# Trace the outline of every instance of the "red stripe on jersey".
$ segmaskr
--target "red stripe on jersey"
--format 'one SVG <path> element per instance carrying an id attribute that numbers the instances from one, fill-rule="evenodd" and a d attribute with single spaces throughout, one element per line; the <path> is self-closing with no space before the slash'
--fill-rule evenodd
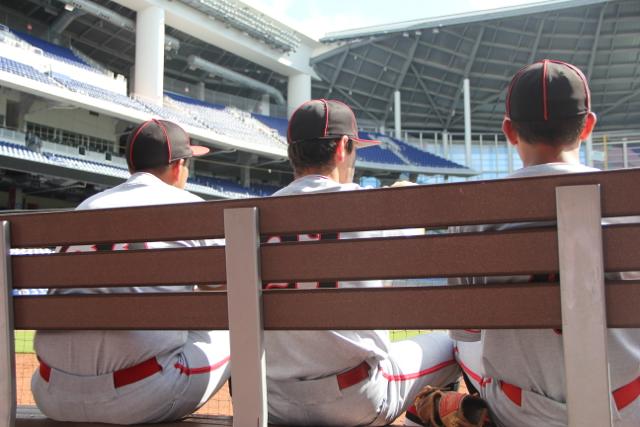
<path id="1" fill-rule="evenodd" d="M 385 372 L 381 369 L 382 376 L 389 381 L 403 381 L 415 379 L 438 371 L 449 366 L 456 364 L 456 361 L 452 359 L 453 360 L 446 361 L 434 366 L 418 372 L 409 374 L 393 375 Z"/>
<path id="2" fill-rule="evenodd" d="M 220 361 L 212 365 L 202 367 L 190 368 L 178 363 L 174 364 L 175 368 L 180 370 L 181 374 L 188 375 L 192 375 L 208 373 L 216 370 L 228 363 L 230 359 L 230 355 Z"/>

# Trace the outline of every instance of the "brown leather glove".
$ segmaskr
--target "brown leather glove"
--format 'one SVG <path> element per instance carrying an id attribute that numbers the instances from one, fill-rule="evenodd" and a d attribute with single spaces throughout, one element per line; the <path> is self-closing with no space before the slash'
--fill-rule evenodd
<path id="1" fill-rule="evenodd" d="M 416 412 L 422 423 L 428 427 L 495 427 L 495 423 L 491 420 L 487 404 L 480 396 L 459 393 L 454 391 L 449 391 L 434 387 L 428 386 L 421 390 L 414 402 Z"/>

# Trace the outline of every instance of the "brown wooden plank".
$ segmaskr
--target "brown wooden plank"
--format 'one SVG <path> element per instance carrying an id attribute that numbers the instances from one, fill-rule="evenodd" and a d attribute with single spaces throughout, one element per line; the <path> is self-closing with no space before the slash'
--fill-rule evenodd
<path id="1" fill-rule="evenodd" d="M 228 329 L 226 292 L 204 292 L 165 294 L 115 294 L 56 296 L 27 296 L 14 298 L 14 328 L 19 329 L 83 329 L 87 330 L 114 329 L 202 330 Z"/>
<path id="2" fill-rule="evenodd" d="M 227 201 L 218 201 L 184 205 L 127 208 L 79 212 L 63 212 L 44 214 L 2 215 L 0 219 L 11 219 L 12 247 L 31 247 L 54 246 L 60 244 L 163 240 L 177 240 L 184 238 L 223 237 L 222 213 L 225 208 L 256 206 L 260 209 L 260 229 L 263 234 L 283 234 L 411 227 L 440 227 L 451 225 L 549 220 L 555 217 L 555 187 L 559 185 L 577 185 L 601 183 L 604 216 L 625 216 L 640 212 L 640 187 L 633 184 L 640 181 L 640 168 L 615 171 L 515 179 L 470 182 L 352 192 Z"/>
<path id="3" fill-rule="evenodd" d="M 275 290 L 264 292 L 264 321 L 266 329 L 406 329 L 505 328 L 517 329 L 536 328 L 561 328 L 560 288 L 557 283 L 519 283 L 481 286 L 459 286 L 373 289 Z M 608 321 L 609 327 L 640 327 L 640 311 L 636 309 L 640 303 L 640 282 L 611 282 L 606 285 Z"/>
<path id="4" fill-rule="evenodd" d="M 363 289 L 275 290 L 264 292 L 264 322 L 267 329 L 436 329 L 459 328 L 503 328 L 508 326 L 516 328 L 557 328 L 561 323 L 559 288 L 556 284 L 526 283 L 479 286 L 445 286 L 439 287 Z"/>
<path id="5" fill-rule="evenodd" d="M 292 330 L 333 329 L 436 329 L 459 328 L 561 328 L 559 286 L 555 283 L 518 283 L 480 286 L 461 286 L 398 288 L 292 290 L 272 290 L 264 292 L 264 327 L 269 330 L 288 329 Z M 227 327 L 226 295 L 223 291 L 187 294 L 172 294 L 102 295 L 24 297 L 14 298 L 15 329 L 223 329 Z M 608 327 L 640 327 L 640 281 L 612 282 L 606 284 Z"/>
<path id="6" fill-rule="evenodd" d="M 381 239 L 366 239 L 274 244 L 263 245 L 261 249 L 262 259 L 262 277 L 265 282 L 322 281 L 369 279 L 389 279 L 483 275 L 535 274 L 558 271 L 556 234 L 554 228 L 543 229 L 427 236 Z"/>
<path id="7" fill-rule="evenodd" d="M 603 250 L 605 271 L 615 272 L 618 271 L 640 271 L 640 250 L 637 248 L 640 241 L 640 225 L 615 225 L 604 227 L 603 232 Z"/>
<path id="8" fill-rule="evenodd" d="M 347 240 L 275 244 L 262 246 L 262 277 L 265 282 L 326 281 L 368 279 L 390 279 L 461 276 L 531 274 L 554 272 L 558 270 L 556 234 L 553 228 L 514 230 L 502 232 L 468 233 L 457 235 L 435 235 L 403 238 Z M 12 257 L 14 288 L 83 287 L 162 285 L 224 283 L 226 275 L 224 247 L 219 247 L 197 248 L 20 256 Z M 617 225 L 604 228 L 603 236 L 606 271 L 621 271 L 640 270 L 640 253 L 636 249 L 640 236 L 640 225 Z"/>
<path id="9" fill-rule="evenodd" d="M 226 279 L 224 246 L 174 249 L 101 252 L 93 252 L 12 257 L 13 288 L 89 287 L 137 285 L 162 285 L 224 283 Z"/>
<path id="10" fill-rule="evenodd" d="M 618 281 L 606 283 L 606 299 L 607 321 L 608 327 L 613 328 L 640 328 L 640 310 L 637 309 L 640 307 L 640 281 Z"/>

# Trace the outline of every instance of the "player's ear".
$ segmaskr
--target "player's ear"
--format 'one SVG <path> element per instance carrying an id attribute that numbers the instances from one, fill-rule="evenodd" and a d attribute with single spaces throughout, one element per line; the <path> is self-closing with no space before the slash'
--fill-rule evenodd
<path id="1" fill-rule="evenodd" d="M 583 141 L 588 139 L 592 132 L 594 128 L 597 121 L 597 118 L 594 112 L 589 112 L 586 117 L 585 125 L 580 135 L 580 140 Z"/>
<path id="2" fill-rule="evenodd" d="M 517 145 L 519 141 L 517 132 L 513 126 L 513 123 L 509 117 L 504 117 L 502 125 L 502 130 L 509 143 L 513 145 Z"/>
<path id="3" fill-rule="evenodd" d="M 184 163 L 184 159 L 179 159 L 181 160 L 173 161 L 170 165 L 170 172 L 172 179 L 174 182 L 178 181 L 180 176 L 182 164 Z"/>
<path id="4" fill-rule="evenodd" d="M 344 161 L 345 157 L 350 153 L 347 150 L 347 146 L 349 138 L 348 136 L 344 135 L 338 140 L 338 143 L 336 149 L 335 158 L 336 162 Z"/>

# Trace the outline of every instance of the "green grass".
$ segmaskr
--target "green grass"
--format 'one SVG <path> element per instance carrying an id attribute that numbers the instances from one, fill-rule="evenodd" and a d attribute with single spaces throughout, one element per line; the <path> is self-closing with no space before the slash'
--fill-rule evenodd
<path id="1" fill-rule="evenodd" d="M 35 332 L 30 330 L 16 330 L 15 333 L 15 353 L 34 353 L 33 344 L 33 340 Z"/>
<path id="2" fill-rule="evenodd" d="M 390 341 L 394 342 L 407 339 L 417 335 L 424 334 L 432 331 L 426 330 L 389 330 L 390 336 Z"/>

